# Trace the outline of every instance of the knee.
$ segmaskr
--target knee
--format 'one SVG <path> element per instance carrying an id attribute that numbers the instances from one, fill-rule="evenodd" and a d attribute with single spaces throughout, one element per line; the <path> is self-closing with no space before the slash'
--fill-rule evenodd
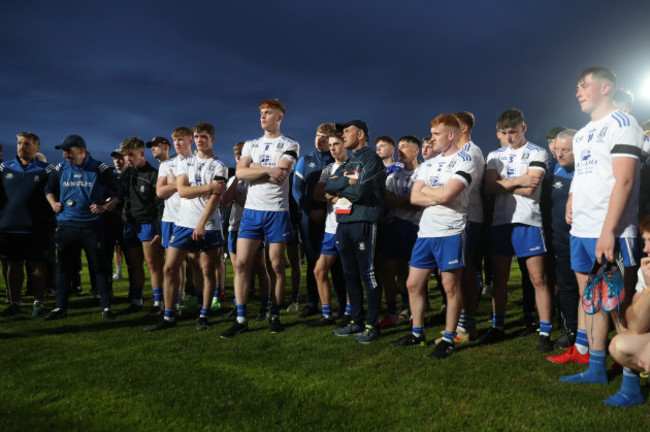
<path id="1" fill-rule="evenodd" d="M 650 372 L 650 343 L 648 343 L 641 351 L 639 355 L 638 364 L 639 367 L 646 372 Z"/>
<path id="2" fill-rule="evenodd" d="M 245 261 L 238 259 L 236 259 L 233 266 L 235 272 L 241 274 L 241 273 L 245 273 L 248 269 L 249 267 Z"/>
<path id="3" fill-rule="evenodd" d="M 318 266 L 316 266 L 314 270 L 314 275 L 317 280 L 321 280 L 325 277 L 324 276 L 326 273 L 322 267 Z"/>
<path id="4" fill-rule="evenodd" d="M 543 273 L 540 275 L 530 276 L 531 283 L 533 284 L 534 288 L 540 290 L 540 289 L 546 291 L 547 289 L 547 283 L 545 275 Z"/>
<path id="5" fill-rule="evenodd" d="M 409 294 L 417 293 L 420 287 L 419 286 L 417 283 L 409 278 L 406 282 L 406 287 Z"/>
<path id="6" fill-rule="evenodd" d="M 611 341 L 609 345 L 608 350 L 610 354 L 614 359 L 618 361 L 617 358 L 618 347 L 617 346 L 619 343 L 619 337 L 617 334 Z"/>
<path id="7" fill-rule="evenodd" d="M 285 261 L 283 259 L 272 262 L 272 268 L 273 272 L 277 275 L 284 274 L 286 266 L 287 266 Z"/>

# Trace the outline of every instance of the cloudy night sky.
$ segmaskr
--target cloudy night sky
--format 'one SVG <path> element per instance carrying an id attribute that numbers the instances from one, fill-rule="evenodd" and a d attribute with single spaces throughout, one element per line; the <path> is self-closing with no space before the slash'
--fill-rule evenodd
<path id="1" fill-rule="evenodd" d="M 557 124 L 578 128 L 588 121 L 575 99 L 576 78 L 584 68 L 597 65 L 609 67 L 617 73 L 620 85 L 635 92 L 634 114 L 641 123 L 650 118 L 650 96 L 642 96 L 642 86 L 650 77 L 650 1 L 427 1 L 421 0 L 385 1 L 193 1 L 24 1 L 1 2 L 0 11 L 0 136 L 5 159 L 15 157 L 15 133 L 29 130 L 41 136 L 42 150 L 53 163 L 62 159 L 54 147 L 68 134 L 82 134 L 93 156 L 105 161 L 123 139 L 135 135 L 147 140 L 156 135 L 169 136 L 174 128 L 204 120 L 216 125 L 215 153 L 233 166 L 232 144 L 260 136 L 258 104 L 266 98 L 279 98 L 288 108 L 281 131 L 300 140 L 302 153 L 313 151 L 315 126 L 323 122 L 362 118 L 369 124 L 371 138 L 384 134 L 425 136 L 429 131 L 429 121 L 439 113 L 470 110 L 478 117 L 473 138 L 486 152 L 498 145 L 493 131 L 497 116 L 511 106 L 522 109 L 529 127 L 528 140 L 544 145 L 546 131 Z"/>

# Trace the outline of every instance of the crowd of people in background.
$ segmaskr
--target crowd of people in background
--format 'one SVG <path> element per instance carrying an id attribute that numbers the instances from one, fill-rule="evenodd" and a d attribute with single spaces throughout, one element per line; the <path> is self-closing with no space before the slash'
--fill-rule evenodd
<path id="1" fill-rule="evenodd" d="M 208 122 L 174 129 L 169 138 L 157 136 L 149 141 L 130 136 L 111 152 L 114 168 L 92 158 L 83 137 L 71 134 L 54 148 L 62 151 L 64 161 L 54 166 L 42 159 L 39 136 L 29 131 L 17 134 L 17 158 L 0 163 L 0 250 L 8 304 L 0 318 L 20 314 L 26 273 L 28 295 L 33 296 L 32 315 L 49 321 L 67 318 L 71 295 L 81 293 L 82 249 L 86 254 L 92 295 L 98 298 L 103 319 L 114 320 L 118 315 L 149 314 L 154 322 L 143 329 L 150 332 L 174 328 L 182 313 L 197 317 L 196 331 L 208 330 L 210 315 L 234 313 L 233 322 L 220 336 L 229 339 L 248 331 L 248 304 L 259 302 L 255 320 L 268 323 L 270 333 L 282 333 L 281 310 L 298 311 L 308 328 L 331 328 L 333 336 L 351 337 L 361 345 L 378 341 L 383 330 L 409 322 L 408 332 L 388 344 L 393 347 L 426 346 L 429 279 L 434 276 L 443 299 L 441 315 L 444 327 L 429 357 L 445 360 L 463 343 L 493 344 L 506 339 L 509 271 L 515 256 L 522 275 L 524 327 L 538 332 L 536 350 L 546 353 L 559 348 L 563 352 L 545 357 L 551 362 L 589 365 L 581 374 L 559 377 L 567 383 L 607 383 L 607 349 L 624 375 L 621 390 L 603 402 L 619 407 L 643 403 L 638 374 L 650 371 L 650 258 L 640 258 L 650 252 L 650 120 L 640 126 L 631 114 L 632 94 L 618 87 L 614 72 L 595 66 L 578 76 L 576 98 L 591 121 L 579 130 L 558 126 L 547 132 L 548 148 L 528 142 L 523 112 L 513 108 L 499 114 L 495 130 L 501 146 L 485 155 L 471 139 L 475 118 L 469 111 L 440 114 L 431 120 L 429 137 L 377 135 L 372 148 L 368 125 L 360 119 L 317 126 L 314 151 L 301 154 L 299 142 L 280 131 L 286 108 L 275 98 L 259 105 L 262 137 L 234 145 L 236 168 L 229 168 L 215 156 L 215 128 Z M 492 327 L 479 337 L 476 309 L 481 295 L 492 295 Z M 112 281 L 124 278 L 123 261 L 128 269 L 128 306 L 114 311 Z M 233 309 L 225 308 L 227 262 L 232 263 Z M 301 255 L 306 263 L 306 299 L 300 312 Z M 621 278 L 613 283 L 593 284 L 597 270 Z M 56 297 L 56 306 L 48 311 L 43 302 L 48 292 Z M 159 165 L 157 169 L 146 160 L 146 147 Z M 551 339 L 554 320 L 560 327 L 559 337 Z M 153 306 L 145 311 L 145 299 L 152 294 Z M 611 321 L 617 334 L 608 342 Z M 291 287 L 289 302 L 285 302 L 286 285 Z"/>

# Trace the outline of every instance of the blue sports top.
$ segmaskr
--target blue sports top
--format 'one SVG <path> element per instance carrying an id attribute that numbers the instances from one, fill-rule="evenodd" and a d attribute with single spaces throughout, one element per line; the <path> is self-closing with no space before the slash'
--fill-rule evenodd
<path id="1" fill-rule="evenodd" d="M 93 204 L 105 204 L 105 190 L 113 191 L 111 196 L 121 199 L 123 195 L 122 187 L 113 171 L 105 164 L 86 156 L 81 165 L 76 165 L 66 161 L 61 162 L 52 172 L 45 189 L 45 195 L 52 193 L 63 206 L 62 211 L 57 214 L 57 221 L 59 226 L 91 226 L 100 219 L 101 215 L 92 214 L 89 207 Z"/>
<path id="2" fill-rule="evenodd" d="M 0 232 L 19 233 L 31 233 L 44 230 L 52 229 L 52 210 L 43 193 L 51 171 L 55 169 L 53 165 L 34 159 L 24 167 L 17 156 L 16 158 L 0 164 Z"/>

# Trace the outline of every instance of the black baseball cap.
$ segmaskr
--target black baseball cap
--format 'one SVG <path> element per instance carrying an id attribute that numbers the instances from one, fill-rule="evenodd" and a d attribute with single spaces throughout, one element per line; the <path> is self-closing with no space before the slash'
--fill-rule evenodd
<path id="1" fill-rule="evenodd" d="M 361 130 L 368 136 L 368 129 L 367 124 L 363 121 L 358 119 L 354 119 L 344 123 L 336 123 L 335 125 L 337 130 L 342 131 L 346 128 L 350 126 L 354 126 Z"/>
<path id="2" fill-rule="evenodd" d="M 86 149 L 86 144 L 84 140 L 81 136 L 77 135 L 68 135 L 59 145 L 55 146 L 55 149 L 60 150 L 69 151 L 71 147 L 76 147 Z"/>
<path id="3" fill-rule="evenodd" d="M 124 156 L 122 152 L 121 153 L 120 148 L 118 148 L 114 150 L 110 153 L 111 158 L 112 157 L 119 157 L 123 158 Z"/>
<path id="4" fill-rule="evenodd" d="M 152 140 L 147 142 L 146 145 L 147 148 L 150 148 L 156 145 L 163 144 L 165 144 L 171 147 L 171 145 L 169 141 L 164 137 L 157 136 L 153 138 L 152 139 Z"/>

